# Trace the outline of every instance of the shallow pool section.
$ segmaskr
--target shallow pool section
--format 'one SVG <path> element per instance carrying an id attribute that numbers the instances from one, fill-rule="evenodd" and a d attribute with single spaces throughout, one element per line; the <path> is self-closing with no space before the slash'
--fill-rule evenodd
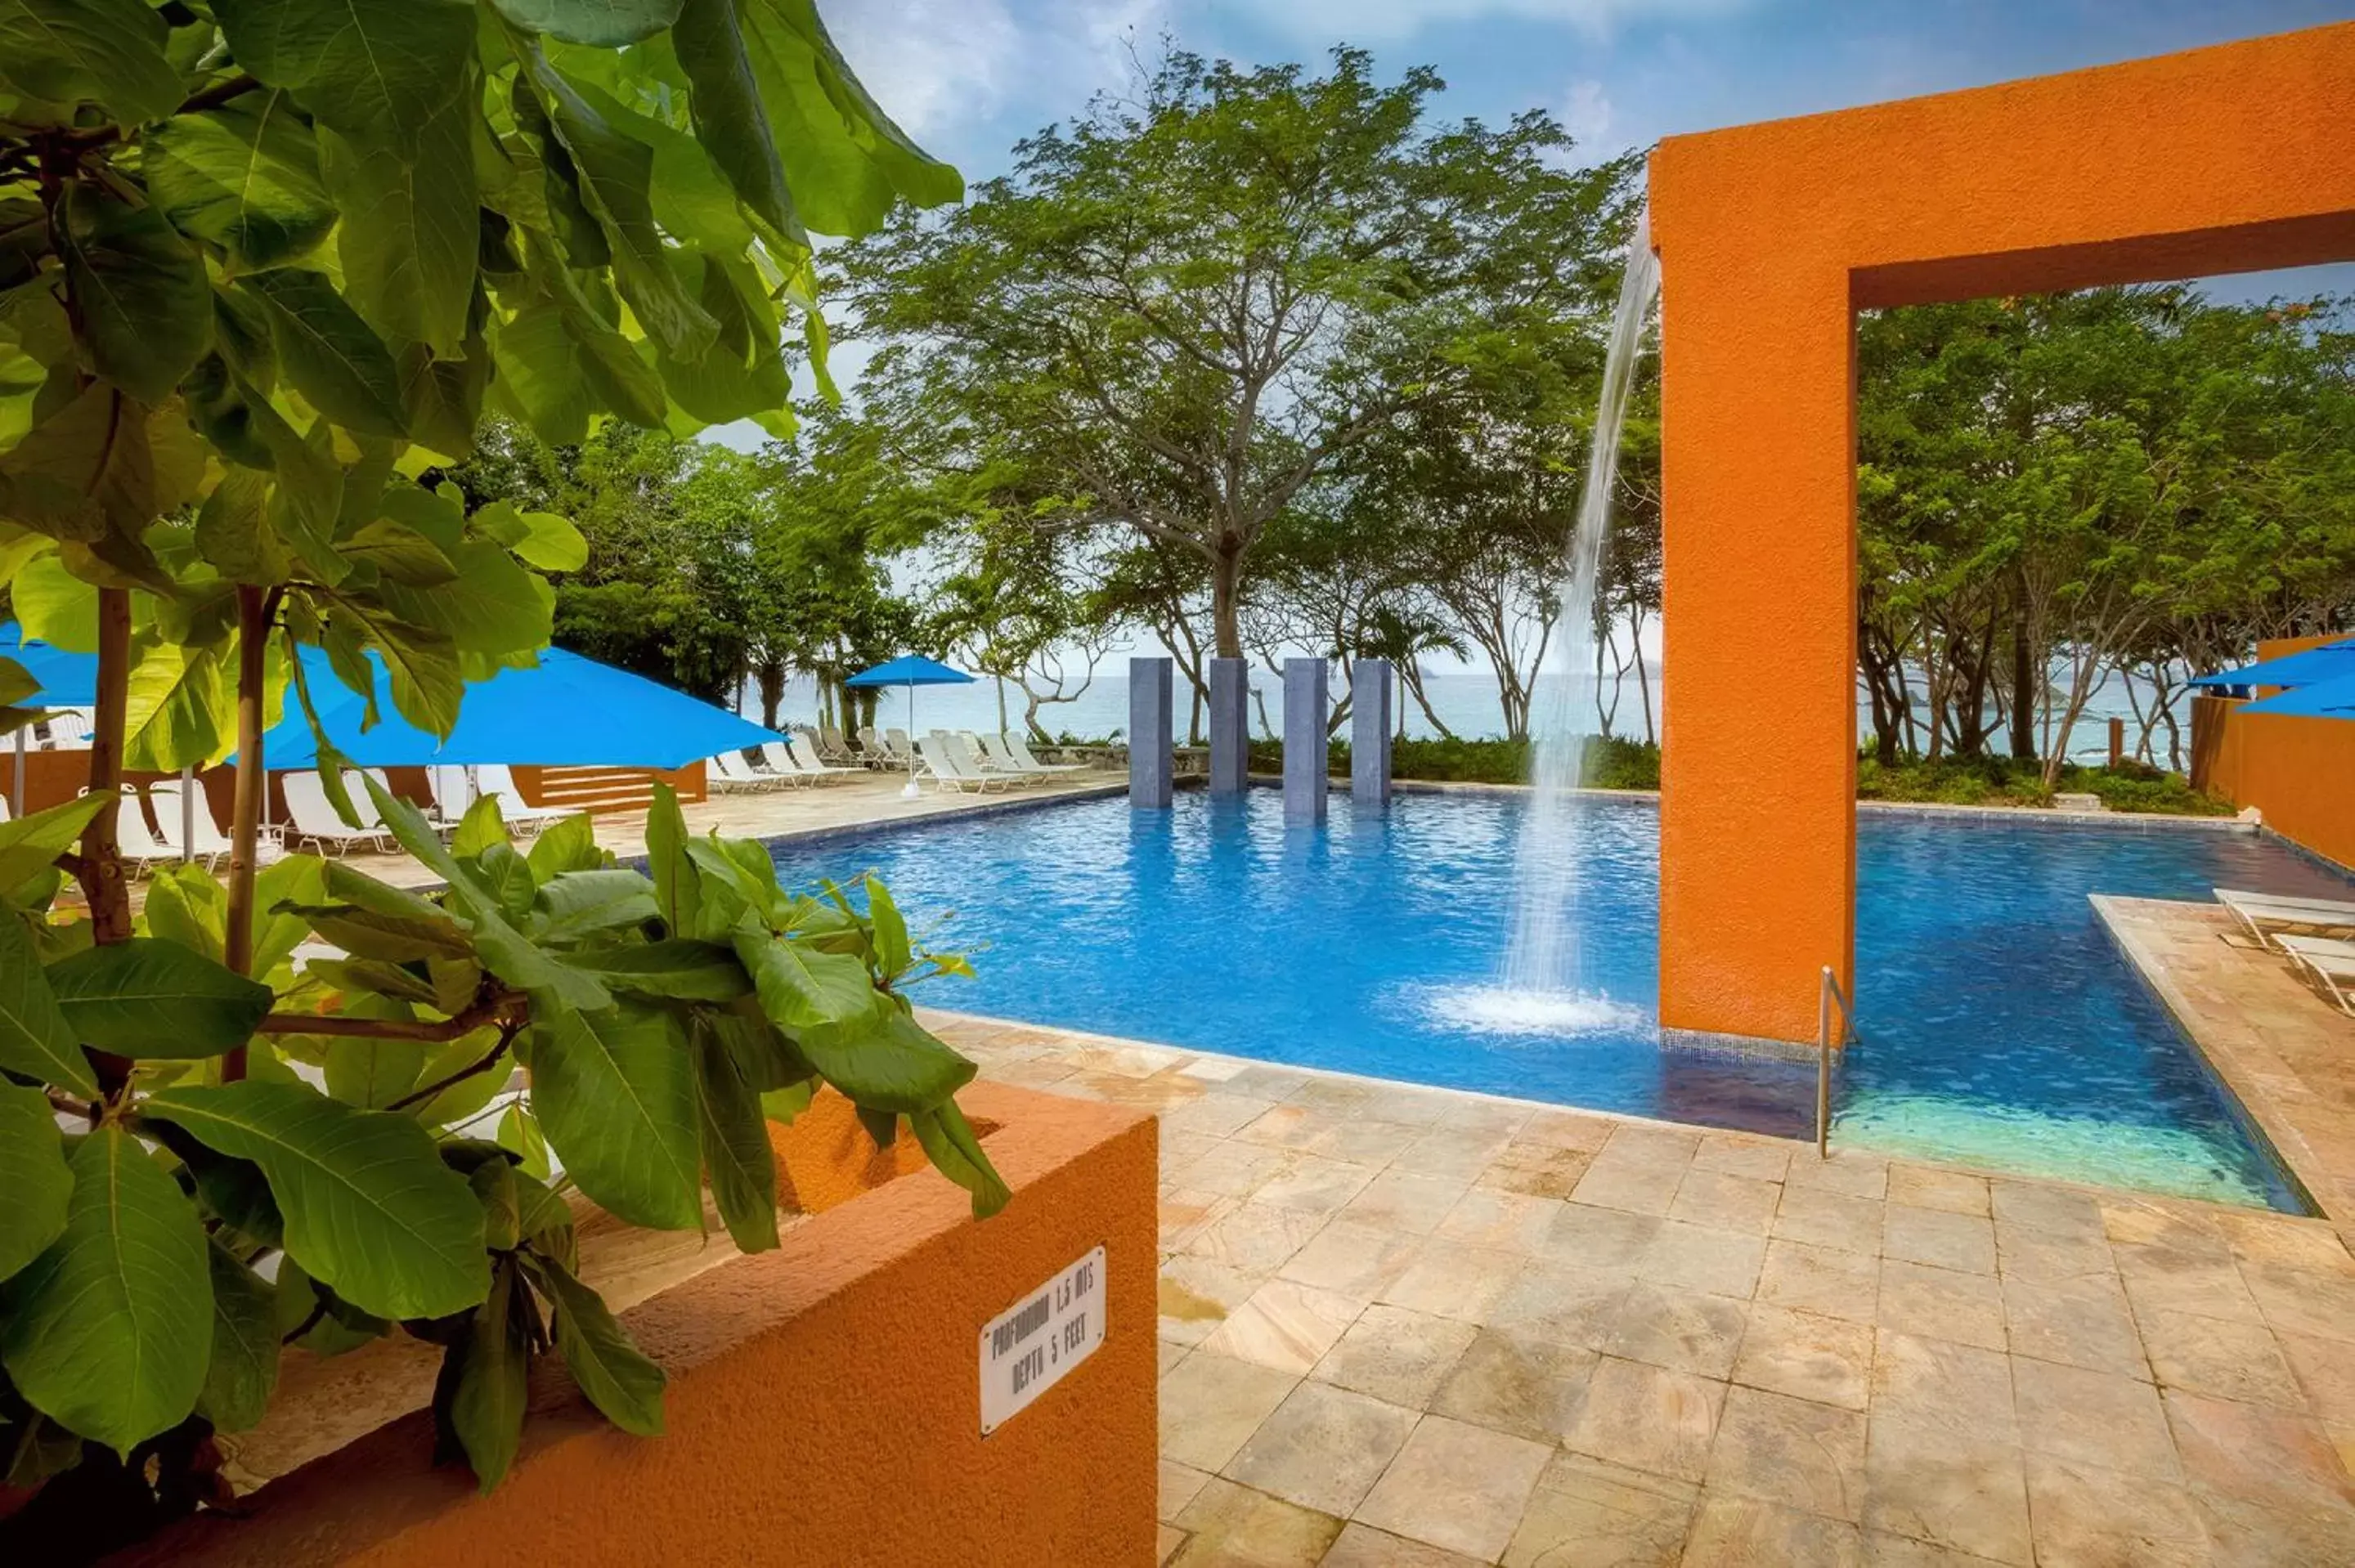
<path id="1" fill-rule="evenodd" d="M 878 872 L 926 940 L 971 952 L 979 979 L 928 985 L 922 1000 L 948 1007 L 1222 1053 L 1715 1126 L 1812 1137 L 1814 1058 L 1664 1044 L 1657 1026 L 1657 814 L 1647 800 L 1582 800 L 1572 836 L 1549 852 L 1572 859 L 1581 981 L 1579 1005 L 1536 1016 L 1494 989 L 1510 920 L 1523 801 L 1512 794 L 1401 794 L 1388 813 L 1359 813 L 1338 794 L 1324 828 L 1286 830 L 1274 792 L 1233 801 L 1182 793 L 1170 812 L 1134 812 L 1122 798 L 889 830 L 776 850 L 788 883 Z M 2246 835 L 2191 830 L 2018 824 L 1870 811 L 1859 820 L 1858 1005 L 1861 1038 L 1838 1069 L 1836 1140 L 2042 1175 L 2293 1210 L 2298 1202 L 2233 1103 L 2098 927 L 2088 894 L 2193 899 L 2220 885 L 2347 897 L 2347 882 L 2280 845 Z"/>

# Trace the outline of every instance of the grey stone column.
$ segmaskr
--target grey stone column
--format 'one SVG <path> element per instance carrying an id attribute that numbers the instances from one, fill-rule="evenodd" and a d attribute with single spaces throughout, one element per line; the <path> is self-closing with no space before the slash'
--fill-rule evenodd
<path id="1" fill-rule="evenodd" d="M 1388 661 L 1359 659 L 1352 666 L 1351 685 L 1352 737 L 1351 742 L 1351 794 L 1358 803 L 1379 807 L 1387 806 L 1391 795 L 1391 757 L 1395 715 L 1395 684 L 1392 667 Z"/>
<path id="2" fill-rule="evenodd" d="M 1284 742 L 1283 784 L 1286 824 L 1312 824 L 1323 821 L 1327 813 L 1328 757 L 1326 728 L 1328 708 L 1327 663 L 1322 658 L 1288 658 L 1284 667 Z"/>
<path id="3" fill-rule="evenodd" d="M 1165 657 L 1135 657 L 1130 660 L 1128 741 L 1131 803 L 1134 810 L 1167 810 L 1172 805 L 1174 783 L 1173 660 Z"/>
<path id="4" fill-rule="evenodd" d="M 1248 661 L 1239 658 L 1215 657 L 1209 661 L 1208 675 L 1209 718 L 1209 792 L 1214 796 L 1239 795 L 1248 788 Z"/>

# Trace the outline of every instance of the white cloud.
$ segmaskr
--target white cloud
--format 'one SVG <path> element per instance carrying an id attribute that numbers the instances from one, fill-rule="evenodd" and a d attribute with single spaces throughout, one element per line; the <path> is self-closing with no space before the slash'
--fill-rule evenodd
<path id="1" fill-rule="evenodd" d="M 830 0 L 825 8 L 827 26 L 861 81 L 897 122 L 917 138 L 948 136 L 988 120 L 1013 103 L 1050 102 L 1078 107 L 1094 90 L 1126 79 L 1125 39 L 1133 34 L 1148 45 L 1162 26 L 1167 0 Z"/>
<path id="2" fill-rule="evenodd" d="M 1407 39 L 1429 27 L 1489 19 L 1559 24 L 1594 37 L 1606 37 L 1631 24 L 1708 18 L 1749 9 L 1757 0 L 1284 0 L 1264 8 L 1263 19 L 1304 39 L 1320 44 L 1342 37 L 1350 41 L 1382 42 Z"/>
<path id="3" fill-rule="evenodd" d="M 1614 124 L 1614 106 L 1601 81 L 1591 78 L 1572 81 L 1557 111 L 1557 117 L 1581 153 L 1598 154 L 1605 148 Z"/>

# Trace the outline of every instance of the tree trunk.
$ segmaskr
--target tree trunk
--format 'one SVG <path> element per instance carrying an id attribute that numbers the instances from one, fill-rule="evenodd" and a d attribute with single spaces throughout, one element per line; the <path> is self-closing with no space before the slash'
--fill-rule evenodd
<path id="1" fill-rule="evenodd" d="M 133 917 L 117 837 L 117 813 L 121 807 L 122 760 L 124 748 L 132 620 L 129 590 L 101 588 L 98 591 L 98 651 L 89 788 L 103 803 L 80 837 L 79 878 L 90 908 L 93 940 L 101 946 L 124 942 L 133 936 Z M 128 1081 L 133 1064 L 128 1058 L 91 1050 L 90 1054 L 102 1091 L 110 1097 L 119 1095 Z"/>
<path id="2" fill-rule="evenodd" d="M 2009 725 L 2011 758 L 2016 761 L 2033 762 L 2037 758 L 2035 726 L 2041 683 L 2038 677 L 2025 614 L 2016 612 L 2013 619 L 2012 640 L 2011 694 Z"/>
<path id="3" fill-rule="evenodd" d="M 240 975 L 250 973 L 259 832 L 267 785 L 264 731 L 265 660 L 276 595 L 257 587 L 241 584 L 237 589 L 239 640 L 237 705 L 239 749 L 233 796 L 231 847 L 224 938 L 224 964 Z M 246 1076 L 247 1048 L 241 1045 L 224 1054 L 220 1075 L 225 1082 Z"/>
<path id="4" fill-rule="evenodd" d="M 783 660 L 764 660 L 756 667 L 756 673 L 762 711 L 762 726 L 773 731 L 777 726 L 779 711 L 786 681 L 786 670 Z"/>
<path id="5" fill-rule="evenodd" d="M 1215 656 L 1226 658 L 1243 658 L 1244 652 L 1240 631 L 1240 587 L 1241 572 L 1241 547 L 1240 542 L 1224 536 L 1211 556 L 1212 603 Z"/>

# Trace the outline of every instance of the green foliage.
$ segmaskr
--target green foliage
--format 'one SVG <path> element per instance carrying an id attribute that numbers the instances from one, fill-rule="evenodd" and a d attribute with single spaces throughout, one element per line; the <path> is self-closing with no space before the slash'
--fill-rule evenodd
<path id="1" fill-rule="evenodd" d="M 2116 768 L 2067 766 L 2057 771 L 2057 787 L 2047 786 L 2041 763 L 1991 757 L 1906 761 L 1889 767 L 1869 754 L 1859 760 L 1858 795 L 1862 800 L 1985 806 L 2050 807 L 2056 792 L 2093 793 L 2111 810 L 2198 816 L 2230 815 L 2231 803 L 2193 790 L 2183 777 L 2129 761 Z"/>

